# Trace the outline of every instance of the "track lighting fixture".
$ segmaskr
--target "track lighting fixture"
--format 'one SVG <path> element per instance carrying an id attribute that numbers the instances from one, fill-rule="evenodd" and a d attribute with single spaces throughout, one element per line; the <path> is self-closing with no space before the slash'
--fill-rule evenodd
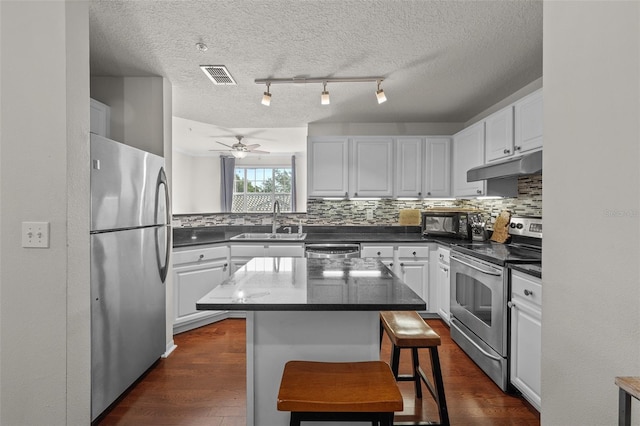
<path id="1" fill-rule="evenodd" d="M 377 88 L 376 95 L 378 103 L 381 104 L 387 100 L 385 93 L 380 87 L 381 83 L 385 79 L 382 77 L 342 78 L 334 78 L 330 77 L 324 78 L 307 78 L 295 77 L 293 78 L 256 79 L 255 80 L 255 84 L 266 84 L 268 90 L 263 94 L 262 103 L 264 105 L 270 105 L 271 93 L 270 95 L 269 88 L 271 84 L 296 84 L 319 83 L 323 84 L 323 90 L 321 93 L 321 105 L 330 105 L 330 100 L 329 93 L 327 90 L 327 83 L 348 83 L 371 82 L 377 83 Z"/>
<path id="2" fill-rule="evenodd" d="M 321 94 L 321 105 L 328 105 L 330 104 L 330 100 L 329 93 L 326 89 L 326 87 L 327 83 L 325 81 L 323 84 L 324 88 L 322 93 Z"/>
<path id="3" fill-rule="evenodd" d="M 269 91 L 270 87 L 270 83 L 268 81 L 266 84 L 267 90 L 263 94 L 262 102 L 261 103 L 266 106 L 270 106 L 271 99 L 271 95 Z"/>
<path id="4" fill-rule="evenodd" d="M 377 88 L 376 95 L 378 103 L 379 104 L 386 102 L 387 100 L 386 96 L 383 90 L 383 89 L 380 88 L 380 85 L 382 80 L 378 80 L 377 83 Z"/>

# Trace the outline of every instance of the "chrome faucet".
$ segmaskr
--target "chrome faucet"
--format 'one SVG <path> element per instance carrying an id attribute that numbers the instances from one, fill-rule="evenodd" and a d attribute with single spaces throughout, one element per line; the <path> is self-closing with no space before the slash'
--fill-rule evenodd
<path id="1" fill-rule="evenodd" d="M 273 235 L 277 232 L 278 225 L 277 224 L 277 219 L 278 215 L 280 212 L 280 206 L 279 201 L 276 200 L 274 203 L 273 208 L 272 230 Z"/>

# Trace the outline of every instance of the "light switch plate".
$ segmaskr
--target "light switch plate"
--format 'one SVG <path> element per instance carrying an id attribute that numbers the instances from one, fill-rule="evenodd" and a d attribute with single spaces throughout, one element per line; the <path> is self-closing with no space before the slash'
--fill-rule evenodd
<path id="1" fill-rule="evenodd" d="M 22 222 L 22 247 L 29 248 L 49 248 L 49 222 Z"/>

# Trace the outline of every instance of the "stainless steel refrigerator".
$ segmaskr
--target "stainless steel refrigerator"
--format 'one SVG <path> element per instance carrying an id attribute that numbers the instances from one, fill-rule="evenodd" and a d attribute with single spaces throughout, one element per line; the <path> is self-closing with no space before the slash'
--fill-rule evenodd
<path id="1" fill-rule="evenodd" d="M 91 161 L 91 305 L 92 422 L 161 357 L 166 348 L 165 284 L 170 248 L 169 196 L 163 158 L 91 133 L 90 151 Z"/>

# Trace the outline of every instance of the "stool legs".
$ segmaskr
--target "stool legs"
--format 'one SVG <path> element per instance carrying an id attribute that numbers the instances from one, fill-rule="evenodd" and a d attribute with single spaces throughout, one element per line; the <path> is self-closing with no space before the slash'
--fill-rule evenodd
<path id="1" fill-rule="evenodd" d="M 440 418 L 440 425 L 446 426 L 450 425 L 447 407 L 439 357 L 437 347 L 429 347 L 431 362 L 431 369 L 433 377 L 433 384 L 426 376 L 426 375 L 419 365 L 418 348 L 411 348 L 413 373 L 411 376 L 405 375 L 399 375 L 400 348 L 396 346 L 392 343 L 390 366 L 394 376 L 399 381 L 414 381 L 416 398 L 422 398 L 422 391 L 421 382 L 424 382 L 437 404 Z"/>
<path id="2" fill-rule="evenodd" d="M 619 426 L 631 426 L 631 395 L 624 390 L 625 389 L 620 388 L 619 391 Z"/>
<path id="3" fill-rule="evenodd" d="M 321 421 L 370 421 L 372 426 L 393 426 L 394 413 L 347 413 L 317 412 L 291 412 L 290 421 L 289 426 L 301 426 L 301 422 L 305 422 L 310 421 L 314 422 Z"/>

